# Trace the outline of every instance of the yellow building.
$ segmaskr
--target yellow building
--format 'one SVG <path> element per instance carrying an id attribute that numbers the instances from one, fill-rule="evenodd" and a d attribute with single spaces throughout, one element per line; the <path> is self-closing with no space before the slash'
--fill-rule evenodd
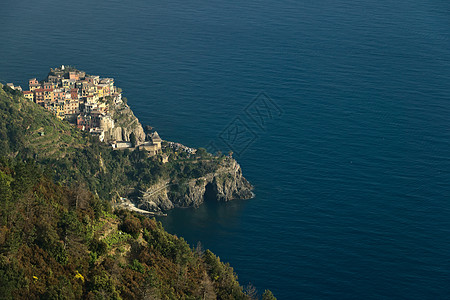
<path id="1" fill-rule="evenodd" d="M 99 98 L 103 98 L 104 96 L 104 87 L 100 86 L 99 84 L 97 87 L 97 94 Z"/>
<path id="2" fill-rule="evenodd" d="M 61 120 L 65 118 L 65 106 L 63 101 L 62 103 L 58 103 L 56 106 L 56 115 L 60 120 L 61 118 Z"/>
<path id="3" fill-rule="evenodd" d="M 34 101 L 34 93 L 31 91 L 24 91 L 23 93 L 25 98 L 31 101 Z"/>

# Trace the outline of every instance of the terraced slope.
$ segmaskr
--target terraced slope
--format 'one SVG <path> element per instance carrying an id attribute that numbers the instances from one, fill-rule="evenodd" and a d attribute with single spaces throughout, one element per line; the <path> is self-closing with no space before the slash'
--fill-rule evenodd
<path id="1" fill-rule="evenodd" d="M 67 122 L 57 119 L 52 113 L 22 97 L 18 94 L 15 95 L 10 93 L 0 86 L 0 155 L 19 155 L 25 157 L 30 156 L 42 158 L 53 158 L 57 159 L 62 158 L 86 146 L 90 140 L 89 136 L 75 128 Z"/>

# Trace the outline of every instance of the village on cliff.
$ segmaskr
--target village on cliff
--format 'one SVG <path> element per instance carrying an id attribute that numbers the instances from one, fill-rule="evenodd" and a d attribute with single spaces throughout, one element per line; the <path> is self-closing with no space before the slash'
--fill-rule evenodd
<path id="1" fill-rule="evenodd" d="M 35 78 L 29 79 L 29 90 L 25 91 L 19 86 L 15 86 L 11 83 L 7 84 L 10 88 L 21 91 L 26 98 L 54 113 L 56 117 L 62 120 L 66 120 L 77 127 L 81 130 L 90 132 L 93 135 L 98 137 L 100 141 L 109 142 L 112 148 L 117 150 L 119 149 L 136 148 L 147 151 L 151 155 L 155 155 L 161 153 L 161 148 L 162 140 L 156 131 L 147 134 L 145 141 L 137 142 L 130 140 L 119 139 L 111 140 L 105 140 L 105 133 L 114 128 L 115 122 L 111 114 L 114 107 L 124 105 L 121 90 L 115 86 L 113 78 L 101 78 L 96 75 L 89 75 L 72 67 L 63 65 L 58 68 L 51 68 L 46 80 L 44 81 L 39 81 Z M 196 149 L 187 147 L 178 143 L 169 142 L 168 146 L 175 150 L 179 150 L 191 154 L 196 152 Z"/>

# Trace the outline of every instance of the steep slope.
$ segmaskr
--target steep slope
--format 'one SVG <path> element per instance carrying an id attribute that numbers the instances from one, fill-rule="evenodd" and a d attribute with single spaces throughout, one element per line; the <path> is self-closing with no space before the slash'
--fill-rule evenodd
<path id="1" fill-rule="evenodd" d="M 109 129 L 105 134 L 105 141 L 111 141 L 115 140 L 122 141 L 130 141 L 130 135 L 133 133 L 135 136 L 138 143 L 143 143 L 145 140 L 145 134 L 143 128 L 141 124 L 129 106 L 122 102 L 116 105 L 111 105 L 111 110 L 110 112 L 115 123 L 114 128 Z"/>
<path id="2" fill-rule="evenodd" d="M 117 211 L 112 215 L 108 205 L 81 187 L 69 189 L 55 184 L 45 176 L 36 164 L 2 160 L 0 165 L 0 294 L 2 299 L 215 299 L 251 299 L 243 291 L 232 268 L 224 264 L 213 254 L 198 247 L 196 251 L 192 250 L 183 239 L 169 234 L 154 220 L 125 211 Z"/>
<path id="3" fill-rule="evenodd" d="M 24 98 L 18 93 L 0 84 L 0 156 L 17 156 L 24 157 L 35 156 L 41 158 L 62 158 L 90 144 L 90 137 L 75 128 L 68 123 L 58 119 L 46 110 Z"/>

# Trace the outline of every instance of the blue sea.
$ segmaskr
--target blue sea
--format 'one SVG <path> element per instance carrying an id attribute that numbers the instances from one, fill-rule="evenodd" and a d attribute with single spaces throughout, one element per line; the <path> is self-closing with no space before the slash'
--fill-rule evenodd
<path id="1" fill-rule="evenodd" d="M 0 81 L 26 86 L 30 77 L 44 78 L 51 66 L 72 65 L 91 74 L 114 78 L 141 122 L 155 127 L 163 139 L 225 153 L 232 150 L 246 177 L 255 187 L 255 199 L 221 204 L 207 203 L 198 209 L 174 210 L 161 220 L 168 231 L 183 237 L 193 246 L 200 242 L 234 267 L 242 284 L 251 283 L 262 293 L 267 287 L 280 299 L 450 299 L 450 2 L 441 0 L 383 0 L 341 1 L 267 0 L 155 1 L 151 0 L 109 1 L 4 0 L 0 12 Z"/>

